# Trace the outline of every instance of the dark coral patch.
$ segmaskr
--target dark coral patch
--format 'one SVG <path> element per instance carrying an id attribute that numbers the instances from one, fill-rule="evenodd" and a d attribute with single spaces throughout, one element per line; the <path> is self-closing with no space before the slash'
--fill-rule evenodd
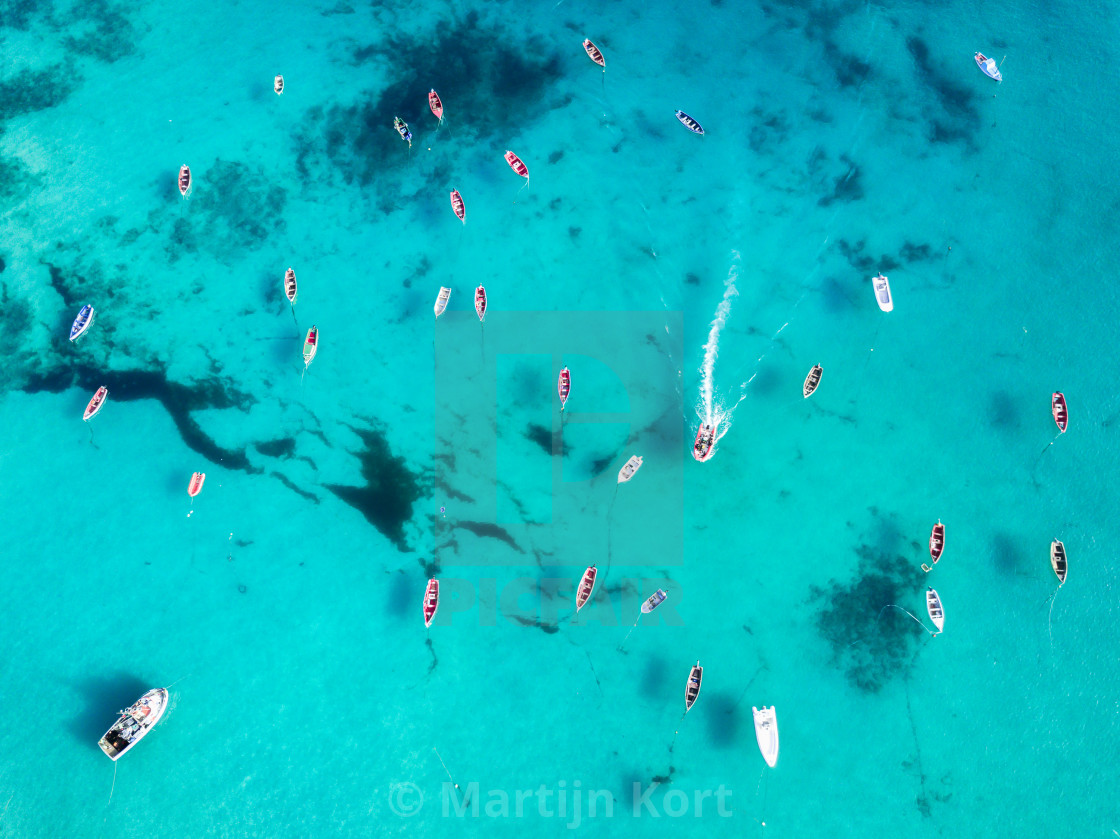
<path id="1" fill-rule="evenodd" d="M 363 486 L 327 485 L 327 489 L 359 511 L 369 522 L 401 551 L 410 550 L 405 539 L 404 526 L 412 517 L 414 504 L 422 495 L 418 476 L 407 469 L 405 458 L 392 454 L 385 436 L 380 430 L 350 427 L 363 443 L 364 448 L 356 454 L 361 466 L 361 475 L 367 483 Z"/>
<path id="2" fill-rule="evenodd" d="M 56 64 L 48 68 L 39 70 L 25 69 L 0 82 L 0 121 L 24 114 L 31 113 L 55 106 L 64 100 L 77 86 L 81 81 L 81 76 L 72 68 L 60 64 Z"/>
<path id="3" fill-rule="evenodd" d="M 943 113 L 941 116 L 930 116 L 930 137 L 933 142 L 971 141 L 972 135 L 979 123 L 979 115 L 976 107 L 974 90 L 960 85 L 942 71 L 941 64 L 931 58 L 928 45 L 918 36 L 909 36 L 906 43 L 908 50 L 918 66 L 920 78 L 933 90 Z"/>
<path id="4" fill-rule="evenodd" d="M 834 178 L 832 189 L 830 194 L 821 197 L 818 201 L 819 206 L 828 206 L 839 201 L 844 201 L 848 202 L 862 200 L 864 193 L 861 182 L 861 173 L 859 167 L 846 155 L 842 155 L 840 159 L 846 166 L 846 170 Z"/>
<path id="5" fill-rule="evenodd" d="M 526 438 L 537 444 L 549 455 L 563 452 L 562 432 L 558 430 L 553 431 L 535 423 L 530 423 L 525 433 Z"/>
<path id="6" fill-rule="evenodd" d="M 492 538 L 505 543 L 521 553 L 526 553 L 516 542 L 506 529 L 492 523 L 469 521 L 457 521 L 454 526 L 462 528 L 482 538 Z"/>
<path id="7" fill-rule="evenodd" d="M 192 167 L 194 190 L 181 215 L 177 217 L 170 232 L 167 251 L 173 261 L 181 248 L 194 252 L 202 241 L 221 260 L 264 246 L 286 227 L 283 214 L 286 207 L 287 191 L 275 185 L 270 174 L 258 168 L 251 168 L 242 162 L 218 160 L 206 169 Z"/>
<path id="8" fill-rule="evenodd" d="M 254 447 L 262 454 L 271 457 L 281 457 L 288 458 L 293 456 L 295 451 L 296 442 L 294 437 L 287 437 L 274 440 L 254 443 Z"/>

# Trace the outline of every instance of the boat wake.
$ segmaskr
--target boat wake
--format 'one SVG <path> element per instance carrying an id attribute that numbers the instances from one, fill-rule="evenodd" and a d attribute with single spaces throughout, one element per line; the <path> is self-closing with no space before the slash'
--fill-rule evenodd
<path id="1" fill-rule="evenodd" d="M 703 426 L 713 426 L 715 434 L 711 446 L 714 450 L 715 444 L 729 431 L 731 417 L 735 407 L 742 401 L 743 395 L 729 409 L 720 401 L 713 384 L 715 363 L 718 357 L 720 335 L 729 317 L 732 299 L 738 295 L 736 284 L 738 277 L 738 265 L 740 256 L 737 251 L 733 251 L 733 260 L 725 284 L 724 295 L 718 306 L 710 328 L 707 341 L 704 347 L 704 358 L 700 369 L 701 379 L 699 398 L 696 408 L 696 412 Z"/>

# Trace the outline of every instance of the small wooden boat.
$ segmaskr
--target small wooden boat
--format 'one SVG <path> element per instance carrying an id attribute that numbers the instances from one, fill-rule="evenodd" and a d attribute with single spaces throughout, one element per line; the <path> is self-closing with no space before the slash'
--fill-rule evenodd
<path id="1" fill-rule="evenodd" d="M 148 691 L 135 704 L 120 712 L 120 717 L 99 741 L 98 745 L 111 760 L 115 761 L 140 741 L 161 719 L 168 705 L 168 692 L 165 687 Z"/>
<path id="2" fill-rule="evenodd" d="M 297 282 L 296 275 L 293 268 L 289 267 L 285 272 L 284 283 L 285 294 L 290 303 L 294 306 L 297 298 Z"/>
<path id="3" fill-rule="evenodd" d="M 978 52 L 973 55 L 977 65 L 984 74 L 998 82 L 1002 82 L 1002 76 L 1000 71 L 993 58 L 986 57 L 982 53 Z"/>
<path id="4" fill-rule="evenodd" d="M 425 626 L 429 628 L 439 606 L 439 583 L 438 579 L 433 578 L 428 581 L 425 596 L 423 609 Z"/>
<path id="5" fill-rule="evenodd" d="M 317 354 L 318 344 L 318 333 L 317 326 L 313 326 L 308 330 L 303 347 L 303 357 L 305 365 L 305 370 L 312 362 Z"/>
<path id="6" fill-rule="evenodd" d="M 85 334 L 94 321 L 94 310 L 92 305 L 87 304 L 82 308 L 73 322 L 69 337 L 70 342 L 76 341 L 80 337 Z"/>
<path id="7" fill-rule="evenodd" d="M 692 452 L 694 458 L 700 462 L 704 462 L 709 459 L 714 453 L 716 425 L 701 424 L 697 433 Z"/>
<path id="8" fill-rule="evenodd" d="M 436 319 L 446 310 L 451 292 L 450 287 L 441 287 L 434 306 L 434 311 Z"/>
<path id="9" fill-rule="evenodd" d="M 558 379 L 558 393 L 561 403 L 561 413 L 563 413 L 566 403 L 570 393 L 570 386 L 571 380 L 569 368 L 565 367 L 560 372 Z"/>
<path id="10" fill-rule="evenodd" d="M 444 109 L 440 98 L 434 89 L 431 89 L 428 95 L 429 106 L 432 112 L 440 122 L 442 122 Z"/>
<path id="11" fill-rule="evenodd" d="M 576 609 L 577 613 L 586 603 L 589 599 L 594 589 L 597 575 L 597 569 L 595 565 L 591 565 L 585 571 L 582 577 L 577 591 L 576 602 Z"/>
<path id="12" fill-rule="evenodd" d="M 627 462 L 623 465 L 618 474 L 618 484 L 628 482 L 636 473 L 642 465 L 643 461 L 642 457 L 635 455 L 629 458 Z"/>
<path id="13" fill-rule="evenodd" d="M 1062 434 L 1066 431 L 1068 423 L 1068 412 L 1066 400 L 1063 393 L 1055 392 L 1052 395 L 1052 415 L 1057 426 Z"/>
<path id="14" fill-rule="evenodd" d="M 938 634 L 943 631 L 944 619 L 944 615 L 940 599 L 936 591 L 932 587 L 928 587 L 926 595 L 927 605 L 927 609 L 930 619 L 938 630 Z"/>
<path id="15" fill-rule="evenodd" d="M 484 321 L 487 305 L 486 293 L 484 287 L 481 285 L 476 288 L 474 300 L 475 311 L 479 318 L 480 322 Z"/>
<path id="16" fill-rule="evenodd" d="M 1058 540 L 1054 540 L 1051 545 L 1050 556 L 1052 567 L 1059 580 L 1059 585 L 1064 584 L 1067 574 L 1067 559 L 1064 544 Z"/>
<path id="17" fill-rule="evenodd" d="M 696 700 L 701 688 L 703 670 L 698 660 L 696 664 L 691 670 L 686 685 L 686 713 L 690 710 Z"/>
<path id="18" fill-rule="evenodd" d="M 945 526 L 939 521 L 933 526 L 929 541 L 929 551 L 932 565 L 927 565 L 923 564 L 922 569 L 927 572 L 933 569 L 931 567 L 936 565 L 942 554 L 945 542 Z"/>
<path id="19" fill-rule="evenodd" d="M 188 488 L 188 495 L 192 498 L 196 497 L 203 487 L 206 477 L 205 473 L 199 472 L 194 472 L 190 480 Z"/>
<path id="20" fill-rule="evenodd" d="M 458 190 L 452 190 L 450 193 L 450 200 L 455 214 L 465 225 L 465 205 L 462 197 Z"/>
<path id="21" fill-rule="evenodd" d="M 649 614 L 667 598 L 666 592 L 659 588 L 655 593 L 648 598 L 642 605 L 641 610 L 641 614 Z"/>
<path id="22" fill-rule="evenodd" d="M 593 42 L 588 39 L 584 39 L 583 46 L 589 57 L 594 63 L 605 69 L 605 58 L 597 46 Z"/>
<path id="23" fill-rule="evenodd" d="M 779 749 L 779 742 L 778 727 L 776 719 L 776 709 L 772 706 L 768 707 L 764 706 L 761 710 L 752 706 L 756 739 L 761 753 L 769 767 L 774 768 L 778 759 Z"/>
<path id="24" fill-rule="evenodd" d="M 89 402 L 84 412 L 83 421 L 87 421 L 91 419 L 101 410 L 104 405 L 109 392 L 105 386 L 100 386 Z"/>
<path id="25" fill-rule="evenodd" d="M 817 388 L 820 382 L 823 371 L 821 365 L 817 364 L 809 372 L 803 384 L 803 394 L 804 398 L 808 398 Z"/>
<path id="26" fill-rule="evenodd" d="M 277 95 L 281 95 L 284 90 L 284 80 L 283 76 L 278 74 L 274 78 L 274 90 Z"/>
<path id="27" fill-rule="evenodd" d="M 701 135 L 705 134 L 703 127 L 692 117 L 680 110 L 676 110 L 676 118 L 687 128 L 694 133 Z"/>
<path id="28" fill-rule="evenodd" d="M 518 156 L 511 151 L 507 150 L 503 155 L 507 163 L 515 173 L 527 179 L 529 178 L 527 167 Z"/>
<path id="29" fill-rule="evenodd" d="M 874 291 L 879 308 L 885 312 L 889 312 L 893 310 L 893 301 L 889 284 L 888 278 L 880 273 L 880 274 L 872 278 Z"/>
<path id="30" fill-rule="evenodd" d="M 408 127 L 407 123 L 399 117 L 394 117 L 394 127 L 403 140 L 407 142 L 410 148 L 411 146 L 412 134 Z"/>
<path id="31" fill-rule="evenodd" d="M 189 198 L 193 188 L 193 182 L 189 167 L 185 164 L 180 167 L 178 184 L 181 195 L 185 198 Z"/>

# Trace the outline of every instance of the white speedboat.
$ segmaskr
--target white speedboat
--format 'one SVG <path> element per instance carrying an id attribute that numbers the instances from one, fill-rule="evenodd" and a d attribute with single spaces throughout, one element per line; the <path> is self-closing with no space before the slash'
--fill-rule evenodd
<path id="1" fill-rule="evenodd" d="M 157 688 L 147 692 L 134 704 L 121 712 L 118 720 L 99 741 L 98 745 L 111 760 L 115 761 L 143 738 L 161 719 L 168 705 L 168 692 L 166 688 Z"/>
<path id="2" fill-rule="evenodd" d="M 893 300 L 889 284 L 888 278 L 880 273 L 880 274 L 872 278 L 873 282 L 876 299 L 880 309 L 885 312 L 889 312 L 893 310 Z"/>
<path id="3" fill-rule="evenodd" d="M 760 751 L 766 762 L 771 768 L 775 767 L 778 759 L 779 749 L 779 737 L 776 716 L 776 708 L 772 706 L 768 707 L 764 706 L 761 710 L 756 707 L 752 707 L 756 737 Z"/>
<path id="4" fill-rule="evenodd" d="M 441 287 L 434 306 L 435 317 L 438 318 L 446 310 L 451 292 L 451 288 L 447 287 Z"/>
<path id="5" fill-rule="evenodd" d="M 622 467 L 618 475 L 618 483 L 628 482 L 636 473 L 643 463 L 643 458 L 636 455 L 630 458 Z"/>

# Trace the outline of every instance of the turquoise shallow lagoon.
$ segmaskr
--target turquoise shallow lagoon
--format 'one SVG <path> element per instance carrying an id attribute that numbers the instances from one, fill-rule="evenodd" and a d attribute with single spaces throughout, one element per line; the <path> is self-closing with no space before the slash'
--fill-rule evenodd
<path id="1" fill-rule="evenodd" d="M 1117 13 L 1111 4 L 927 2 L 502 3 L 136 4 L 5 3 L 0 17 L 0 322 L 9 340 L 0 401 L 4 567 L 0 833 L 17 837 L 541 835 L 643 836 L 1112 836 L 1120 827 L 1112 785 L 1119 756 L 1115 481 L 1120 400 L 1111 386 L 1116 281 Z M 150 687 L 171 685 L 172 707 L 158 727 L 114 768 L 95 745 L 118 711 Z M 707 464 L 690 458 L 712 319 L 727 294 L 711 380 L 725 435 Z M 751 706 L 777 706 L 782 754 L 767 770 L 755 744 Z M 945 603 L 945 632 L 934 640 L 891 603 L 922 618 L 927 584 Z M 920 571 L 931 525 L 947 524 L 945 557 L 928 577 Z M 592 562 L 601 575 L 593 601 L 573 618 L 575 585 Z M 428 577 L 442 579 L 441 611 L 425 633 L 420 606 Z M 705 666 L 701 697 L 683 720 L 685 679 L 697 659 Z M 1055 597 L 1050 540 L 1065 541 L 1070 577 Z M 1048 401 L 1057 389 L 1069 399 L 1070 430 L 1057 439 Z M 90 332 L 72 345 L 66 330 L 83 303 L 98 310 Z M 670 598 L 622 643 L 646 597 L 661 586 Z M 896 308 L 879 312 L 869 277 L 889 274 Z M 314 323 L 321 351 L 302 378 L 301 339 Z M 88 427 L 80 412 L 102 383 L 110 400 Z M 976 69 L 977 49 L 1003 63 L 999 86 Z M 645 460 L 633 482 L 617 487 L 616 471 L 635 452 Z M 805 401 L 800 384 L 815 362 L 825 369 L 819 391 Z M 570 367 L 572 395 L 560 416 L 555 376 Z M 501 158 L 509 148 L 529 166 L 527 189 Z M 431 308 L 441 285 L 453 288 L 448 312 L 435 322 Z M 288 265 L 300 279 L 294 311 L 282 295 Z M 607 56 L 604 75 L 580 48 L 586 36 Z M 485 326 L 471 308 L 477 284 L 490 296 Z M 196 181 L 188 202 L 175 187 L 184 162 Z M 446 106 L 441 127 L 426 107 L 433 86 Z M 680 108 L 706 127 L 697 137 L 673 119 Z M 449 190 L 464 194 L 466 225 L 451 214 Z M 208 477 L 193 504 L 185 491 L 194 470 Z M 394 115 L 410 122 L 411 150 L 392 130 Z"/>

